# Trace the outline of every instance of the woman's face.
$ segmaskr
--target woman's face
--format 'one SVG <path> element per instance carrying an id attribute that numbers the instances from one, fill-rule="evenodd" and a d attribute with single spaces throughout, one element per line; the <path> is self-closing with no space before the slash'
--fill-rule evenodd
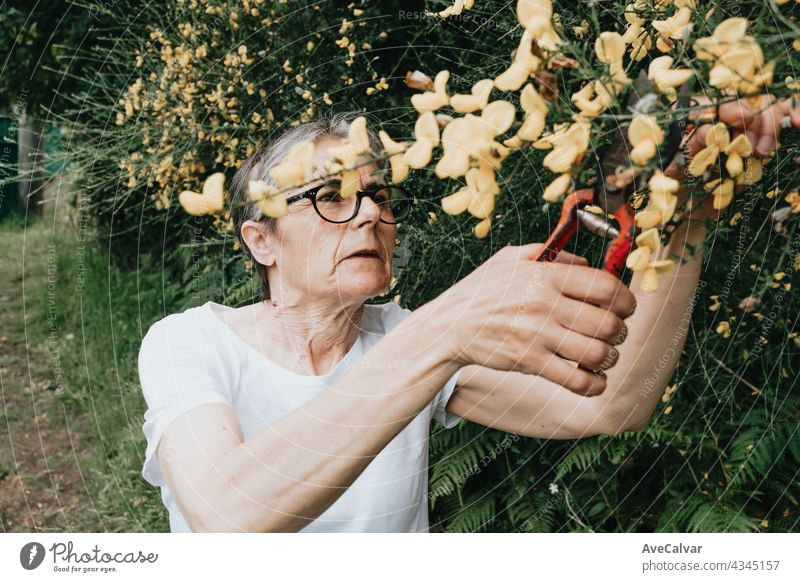
<path id="1" fill-rule="evenodd" d="M 304 199 L 289 205 L 286 214 L 276 220 L 274 233 L 268 231 L 263 223 L 249 221 L 242 226 L 243 235 L 255 259 L 268 267 L 271 295 L 285 302 L 302 303 L 305 298 L 333 297 L 341 304 L 358 304 L 385 291 L 390 285 L 397 226 L 380 222 L 381 210 L 370 197 L 364 197 L 357 215 L 349 222 L 338 224 L 326 221 L 318 215 L 309 199 Z M 368 190 L 383 182 L 376 163 L 359 167 L 360 190 Z M 328 148 L 342 144 L 339 137 L 325 136 L 315 143 L 315 161 L 318 168 L 322 168 L 328 159 Z M 336 177 L 330 177 L 284 193 L 287 198 Z M 378 257 L 353 257 L 353 253 L 369 249 L 377 253 Z"/>

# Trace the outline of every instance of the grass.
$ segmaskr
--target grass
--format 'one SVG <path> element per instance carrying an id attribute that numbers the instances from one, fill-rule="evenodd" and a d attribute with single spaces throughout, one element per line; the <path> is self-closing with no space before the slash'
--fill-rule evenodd
<path id="1" fill-rule="evenodd" d="M 81 248 L 75 231 L 62 232 L 58 260 L 64 289 L 63 330 L 73 333 L 79 349 L 70 351 L 64 363 L 67 379 L 64 397 L 76 412 L 86 412 L 93 420 L 96 442 L 91 454 L 91 465 L 96 476 L 95 503 L 109 531 L 169 531 L 167 514 L 160 499 L 160 492 L 141 479 L 141 471 L 146 443 L 141 429 L 146 408 L 138 383 L 137 356 L 142 336 L 152 322 L 164 316 L 157 304 L 139 292 L 143 288 L 153 290 L 158 288 L 156 275 L 143 281 L 133 273 L 126 273 L 109 259 L 109 253 L 100 240 L 86 246 L 93 249 L 83 255 L 83 291 L 72 293 L 80 273 L 76 260 L 79 255 L 71 250 Z"/>
<path id="2" fill-rule="evenodd" d="M 144 481 L 141 472 L 146 443 L 142 431 L 143 415 L 146 407 L 138 382 L 137 360 L 139 344 L 150 324 L 164 316 L 163 305 L 172 299 L 169 286 L 163 287 L 161 272 L 144 258 L 140 268 L 129 271 L 109 260 L 109 250 L 102 240 L 84 239 L 77 220 L 63 221 L 64 209 L 58 209 L 55 220 L 47 215 L 24 227 L 19 222 L 8 221 L 0 227 L 0 244 L 4 249 L 26 238 L 48 246 L 48 277 L 26 291 L 26 307 L 30 321 L 26 327 L 26 341 L 33 345 L 43 345 L 52 337 L 57 342 L 51 350 L 60 354 L 59 367 L 63 375 L 58 389 L 59 397 L 69 417 L 84 417 L 82 440 L 85 447 L 76 452 L 93 513 L 97 515 L 100 531 L 121 532 L 169 532 L 168 516 L 160 498 L 160 492 Z"/>

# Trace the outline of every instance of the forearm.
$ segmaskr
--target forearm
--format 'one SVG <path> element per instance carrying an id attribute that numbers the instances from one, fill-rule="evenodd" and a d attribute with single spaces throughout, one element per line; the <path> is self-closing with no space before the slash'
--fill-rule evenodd
<path id="1" fill-rule="evenodd" d="M 219 486 L 220 512 L 227 524 L 219 523 L 222 529 L 236 528 L 251 531 L 297 531 L 319 516 L 339 498 L 379 453 L 431 400 L 458 368 L 451 362 L 441 340 L 446 330 L 437 328 L 437 319 L 428 316 L 423 306 L 385 336 L 345 374 L 319 395 L 235 448 L 225 457 L 220 472 L 224 478 Z"/>
<path id="2" fill-rule="evenodd" d="M 675 266 L 670 272 L 660 275 L 658 290 L 649 292 L 640 291 L 641 272 L 636 273 L 630 283 L 637 300 L 637 310 L 626 322 L 629 333 L 624 343 L 619 346 L 619 358 L 617 364 L 607 372 L 608 388 L 598 399 L 598 403 L 620 431 L 640 428 L 647 423 L 673 374 L 684 347 L 693 309 L 693 300 L 699 278 L 702 258 L 702 246 L 706 233 L 702 222 L 685 222 L 674 232 L 669 242 L 662 248 L 658 259 L 668 258 L 672 255 L 685 258 L 687 262 Z M 696 254 L 692 257 L 689 246 L 694 246 Z"/>
<path id="3" fill-rule="evenodd" d="M 576 439 L 610 433 L 611 425 L 596 397 L 587 397 L 575 393 L 541 376 L 516 372 L 502 371 L 475 365 L 470 365 L 463 368 L 459 377 L 459 387 L 447 406 L 447 410 L 470 421 L 499 430 L 524 436 L 547 439 Z"/>

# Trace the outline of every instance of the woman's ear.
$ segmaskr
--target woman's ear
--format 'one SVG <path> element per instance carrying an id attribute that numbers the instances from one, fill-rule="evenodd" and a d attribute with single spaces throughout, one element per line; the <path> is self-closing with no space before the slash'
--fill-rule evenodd
<path id="1" fill-rule="evenodd" d="M 248 220 L 243 223 L 241 227 L 241 235 L 255 261 L 267 267 L 274 266 L 276 259 L 276 255 L 274 251 L 274 234 L 265 222 L 252 220 Z"/>

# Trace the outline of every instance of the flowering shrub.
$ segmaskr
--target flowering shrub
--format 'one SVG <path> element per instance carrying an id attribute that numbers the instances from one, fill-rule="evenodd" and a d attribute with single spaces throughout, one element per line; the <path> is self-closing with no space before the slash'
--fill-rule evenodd
<path id="1" fill-rule="evenodd" d="M 69 154 L 86 169 L 86 186 L 95 213 L 127 246 L 166 253 L 174 265 L 174 249 L 196 232 L 191 249 L 205 249 L 192 258 L 208 276 L 208 293 L 233 304 L 255 293 L 235 253 L 224 183 L 247 155 L 276 130 L 310 119 L 324 109 L 366 109 L 326 171 L 344 171 L 345 194 L 351 189 L 353 170 L 367 152 L 366 124 L 380 130 L 383 152 L 395 182 L 408 181 L 421 196 L 404 233 L 413 258 L 393 289 L 394 298 L 414 308 L 439 293 L 500 245 L 544 240 L 558 214 L 558 203 L 569 191 L 600 180 L 597 158 L 622 126 L 630 144 L 629 163 L 618 171 L 619 180 L 642 179 L 633 201 L 639 233 L 627 269 L 645 272 L 643 286 L 656 289 L 660 273 L 675 266 L 672 260 L 654 261 L 664 237 L 706 199 L 722 218 L 713 223 L 693 316 L 675 332 L 688 335 L 684 357 L 651 427 L 639 434 L 569 443 L 516 441 L 479 473 L 471 471 L 502 436 L 467 426 L 434 439 L 434 453 L 449 456 L 431 469 L 434 512 L 450 530 L 790 530 L 796 528 L 798 485 L 793 466 L 800 462 L 797 305 L 791 282 L 800 267 L 798 137 L 787 130 L 772 156 L 761 159 L 746 133 L 720 123 L 713 113 L 718 104 L 742 97 L 757 109 L 765 91 L 779 98 L 796 98 L 799 50 L 796 2 L 713 3 L 690 0 L 643 0 L 578 4 L 545 0 L 426 2 L 427 12 L 389 3 L 277 3 L 174 0 L 146 13 L 119 11 L 124 36 L 106 58 L 109 74 L 87 80 L 86 104 L 75 120 L 87 138 Z M 273 183 L 252 182 L 249 195 L 272 217 L 286 212 L 280 192 L 313 179 L 309 144 L 300 144 L 272 174 Z M 680 181 L 661 171 L 660 161 L 671 120 L 689 114 L 695 127 L 708 126 L 705 148 L 686 162 L 686 180 Z M 657 94 L 646 111 L 629 111 L 625 100 L 640 72 L 651 81 Z M 597 260 L 601 241 L 578 236 L 578 252 Z M 677 98 L 688 83 L 695 100 L 686 106 Z M 657 361 L 642 390 L 661 373 Z"/>

